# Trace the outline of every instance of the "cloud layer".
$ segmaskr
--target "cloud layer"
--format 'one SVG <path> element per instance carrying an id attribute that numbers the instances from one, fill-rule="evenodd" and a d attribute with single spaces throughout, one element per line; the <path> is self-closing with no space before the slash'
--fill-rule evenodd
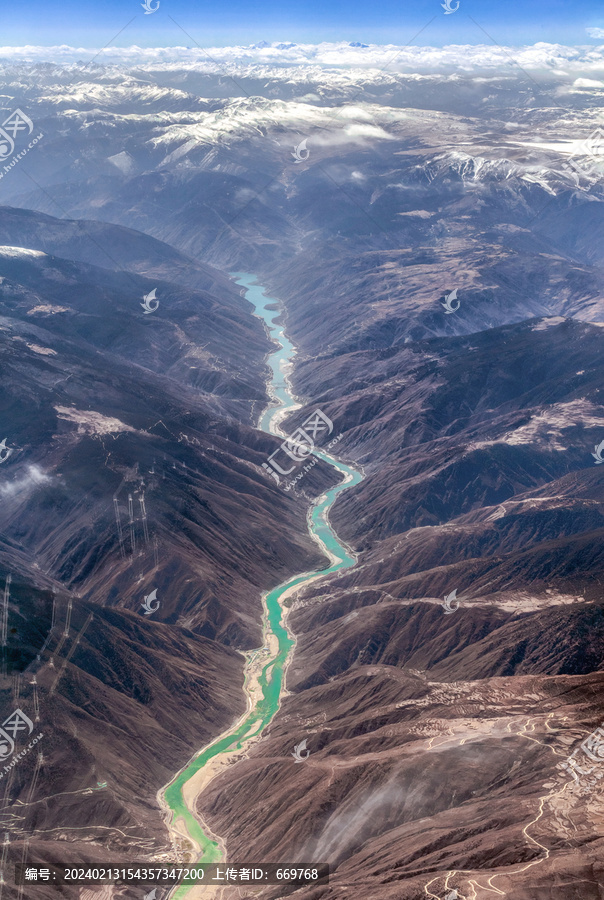
<path id="1" fill-rule="evenodd" d="M 226 67 L 300 67 L 372 69 L 387 73 L 413 73 L 426 75 L 447 72 L 463 73 L 504 69 L 518 77 L 525 71 L 604 77 L 604 45 L 572 47 L 542 42 L 522 47 L 502 47 L 490 45 L 452 45 L 444 47 L 381 45 L 352 46 L 348 43 L 286 44 L 273 42 L 269 44 L 201 49 L 184 47 L 141 48 L 137 46 L 122 48 L 75 48 L 64 45 L 52 47 L 29 46 L 21 47 L 0 47 L 0 60 L 5 63 L 46 62 L 61 64 L 123 65 L 136 66 L 192 68 L 201 72 Z M 592 28 L 586 30 L 592 38 L 604 39 L 604 29 Z"/>

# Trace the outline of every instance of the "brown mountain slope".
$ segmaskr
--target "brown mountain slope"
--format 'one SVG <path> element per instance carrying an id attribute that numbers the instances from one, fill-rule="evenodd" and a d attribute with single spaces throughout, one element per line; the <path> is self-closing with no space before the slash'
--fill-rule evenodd
<path id="1" fill-rule="evenodd" d="M 515 900 L 597 898 L 602 876 L 601 796 L 583 792 L 559 765 L 602 717 L 602 675 L 545 677 L 531 676 L 437 683 L 420 673 L 385 666 L 365 666 L 325 684 L 288 697 L 266 740 L 224 777 L 218 778 L 204 794 L 199 809 L 227 838 L 232 860 L 248 854 L 277 860 L 328 861 L 335 870 L 328 887 L 299 889 L 296 893 L 305 898 L 347 897 L 369 891 L 371 898 L 411 900 L 430 891 L 438 898 L 456 888 L 462 897 L 473 897 L 496 887 Z M 295 744 L 306 738 L 311 755 L 299 765 L 291 758 Z M 259 896 L 278 897 L 285 894 L 266 888 Z M 568 718 L 581 723 L 568 728 Z"/>

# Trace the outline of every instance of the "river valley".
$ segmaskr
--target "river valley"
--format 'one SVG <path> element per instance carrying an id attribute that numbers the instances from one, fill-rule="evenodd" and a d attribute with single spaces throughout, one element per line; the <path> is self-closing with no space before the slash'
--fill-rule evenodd
<path id="1" fill-rule="evenodd" d="M 329 511 L 339 494 L 363 480 L 359 472 L 336 459 L 323 448 L 314 452 L 344 476 L 336 486 L 327 491 L 314 503 L 308 517 L 309 532 L 330 561 L 327 568 L 294 576 L 263 596 L 263 646 L 247 654 L 244 689 L 248 706 L 243 716 L 209 745 L 201 750 L 158 794 L 160 804 L 170 818 L 169 827 L 174 845 L 186 853 L 189 861 L 209 863 L 224 861 L 226 850 L 224 843 L 201 822 L 196 814 L 197 798 L 209 782 L 231 765 L 257 740 L 278 711 L 285 690 L 284 683 L 287 666 L 295 647 L 295 639 L 287 629 L 285 601 L 313 580 L 356 564 L 353 554 L 337 537 L 329 523 Z M 259 426 L 263 431 L 285 437 L 279 426 L 281 419 L 301 405 L 292 394 L 287 376 L 295 357 L 295 348 L 285 334 L 283 326 L 276 323 L 282 311 L 278 301 L 266 295 L 252 274 L 236 273 L 233 277 L 246 291 L 245 296 L 254 306 L 254 314 L 264 321 L 271 338 L 280 345 L 267 359 L 271 374 L 269 393 L 273 401 L 261 417 Z M 193 900 L 208 888 L 182 886 L 171 894 L 172 900 Z M 295 477 L 302 470 L 300 465 L 291 475 Z"/>

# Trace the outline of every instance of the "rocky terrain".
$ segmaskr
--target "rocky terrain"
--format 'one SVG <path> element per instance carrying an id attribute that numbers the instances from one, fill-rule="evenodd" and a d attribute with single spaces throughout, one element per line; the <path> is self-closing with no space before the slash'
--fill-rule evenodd
<path id="1" fill-rule="evenodd" d="M 0 316 L 3 424 L 6 443 L 0 475 L 0 585 L 7 588 L 7 642 L 2 648 L 3 709 L 23 708 L 44 734 L 40 757 L 31 752 L 4 780 L 2 816 L 11 836 L 9 865 L 26 853 L 28 861 L 128 860 L 171 853 L 155 793 L 196 751 L 243 713 L 243 651 L 261 643 L 261 593 L 294 571 L 323 564 L 305 531 L 305 503 L 290 499 L 268 481 L 261 465 L 278 443 L 251 425 L 266 403 L 264 357 L 271 345 L 230 280 L 191 262 L 188 281 L 197 281 L 196 288 L 123 269 L 130 245 L 140 266 L 142 253 L 154 253 L 159 242 L 109 226 L 96 225 L 96 240 L 121 249 L 115 271 L 50 253 L 68 249 L 77 224 L 8 209 L 2 222 L 9 245 L 0 247 Z M 161 244 L 164 277 L 184 266 L 181 255 Z M 307 478 L 316 491 L 332 477 L 322 463 Z M 146 315 L 140 305 L 155 284 L 160 307 Z M 75 244 L 80 259 L 93 251 Z"/>
<path id="2" fill-rule="evenodd" d="M 287 683 L 290 692 L 262 744 L 202 796 L 199 809 L 226 838 L 233 859 L 251 845 L 259 857 L 325 860 L 336 869 L 329 887 L 299 890 L 305 898 L 346 896 L 369 889 L 373 898 L 443 897 L 455 888 L 461 897 L 482 897 L 495 888 L 516 899 L 602 897 L 602 795 L 576 783 L 560 765 L 603 718 L 604 606 L 602 599 L 603 498 L 600 471 L 592 454 L 602 437 L 601 327 L 561 317 L 537 319 L 463 336 L 407 341 L 380 351 L 325 348 L 316 379 L 317 359 L 306 359 L 296 372 L 300 382 L 345 432 L 340 453 L 362 464 L 366 479 L 338 503 L 331 518 L 337 530 L 359 554 L 358 565 L 298 593 L 289 622 L 298 640 Z M 292 749 L 305 738 L 310 754 L 301 766 L 291 759 Z"/>
<path id="3" fill-rule="evenodd" d="M 43 728 L 42 759 L 34 753 L 4 779 L 2 814 L 10 839 L 9 860 L 164 858 L 172 852 L 155 794 L 189 758 L 244 711 L 242 653 L 261 644 L 261 593 L 292 575 L 326 565 L 305 527 L 308 504 L 336 480 L 331 468 L 320 462 L 297 489 L 285 494 L 261 469 L 277 442 L 256 428 L 267 397 L 269 339 L 228 273 L 250 271 L 283 303 L 281 319 L 298 352 L 290 377 L 302 407 L 283 424 L 288 431 L 319 406 L 343 435 L 336 453 L 363 471 L 364 480 L 337 500 L 330 522 L 358 559 L 354 567 L 315 582 L 290 599 L 288 624 L 298 641 L 287 674 L 287 695 L 264 737 L 202 793 L 197 811 L 226 844 L 228 860 L 330 862 L 331 884 L 296 890 L 304 900 L 366 896 L 374 900 L 488 900 L 601 900 L 604 896 L 601 781 L 576 780 L 564 762 L 604 720 L 604 567 L 602 275 L 604 216 L 601 157 L 581 145 L 598 128 L 604 67 L 598 55 L 545 45 L 522 57 L 523 70 L 469 55 L 463 75 L 449 61 L 403 62 L 389 72 L 324 63 L 292 44 L 258 67 L 258 47 L 238 65 L 226 57 L 221 69 L 180 61 L 92 65 L 2 62 L 5 112 L 19 105 L 44 133 L 43 143 L 0 180 L 1 421 L 9 455 L 0 466 L 0 593 L 11 575 L 2 682 L 5 714 L 20 704 Z M 289 896 L 282 888 L 226 890 L 230 898 Z M 310 755 L 297 765 L 291 753 L 305 739 Z M 160 606 L 146 617 L 142 605 L 154 590 Z M 140 303 L 151 295 L 160 305 L 146 314 Z"/>

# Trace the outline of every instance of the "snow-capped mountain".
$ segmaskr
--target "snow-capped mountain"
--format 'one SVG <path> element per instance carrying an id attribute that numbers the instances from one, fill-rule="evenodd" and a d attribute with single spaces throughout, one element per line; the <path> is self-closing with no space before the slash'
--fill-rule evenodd
<path id="1" fill-rule="evenodd" d="M 601 798 L 558 782 L 557 764 L 601 721 L 604 660 L 602 581 L 604 409 L 602 392 L 604 324 L 604 46 L 379 46 L 359 40 L 312 45 L 281 41 L 217 48 L 1 48 L 0 59 L 0 348 L 2 359 L 0 474 L 0 575 L 10 627 L 4 637 L 0 688 L 30 711 L 41 696 L 49 737 L 33 779 L 25 765 L 4 792 L 11 861 L 54 855 L 93 860 L 198 860 L 203 841 L 188 840 L 179 812 L 168 833 L 158 792 L 200 749 L 222 736 L 230 764 L 196 782 L 186 803 L 229 859 L 327 860 L 332 866 L 331 885 L 295 888 L 302 900 L 369 896 L 374 900 L 458 895 L 482 900 L 487 885 L 518 900 L 566 900 L 602 882 Z M 352 565 L 325 576 L 326 557 L 307 531 L 312 505 L 338 478 L 323 457 L 286 493 L 265 462 L 281 442 L 258 427 L 269 403 L 268 383 L 278 396 L 291 387 L 293 406 L 282 427 L 291 432 L 317 412 L 337 430 L 337 455 L 364 476 L 337 499 L 320 534 L 343 540 Z M 227 731 L 278 682 L 261 596 L 296 575 L 281 611 L 295 637 L 279 707 L 252 745 Z M 270 293 L 271 331 L 231 277 L 233 272 L 250 274 Z M 273 370 L 271 333 L 295 349 Z M 259 900 L 278 900 L 284 889 L 261 885 Z M 291 761 L 291 748 L 305 746 L 308 758 Z M 42 900 L 52 900 L 54 887 L 35 886 Z"/>

